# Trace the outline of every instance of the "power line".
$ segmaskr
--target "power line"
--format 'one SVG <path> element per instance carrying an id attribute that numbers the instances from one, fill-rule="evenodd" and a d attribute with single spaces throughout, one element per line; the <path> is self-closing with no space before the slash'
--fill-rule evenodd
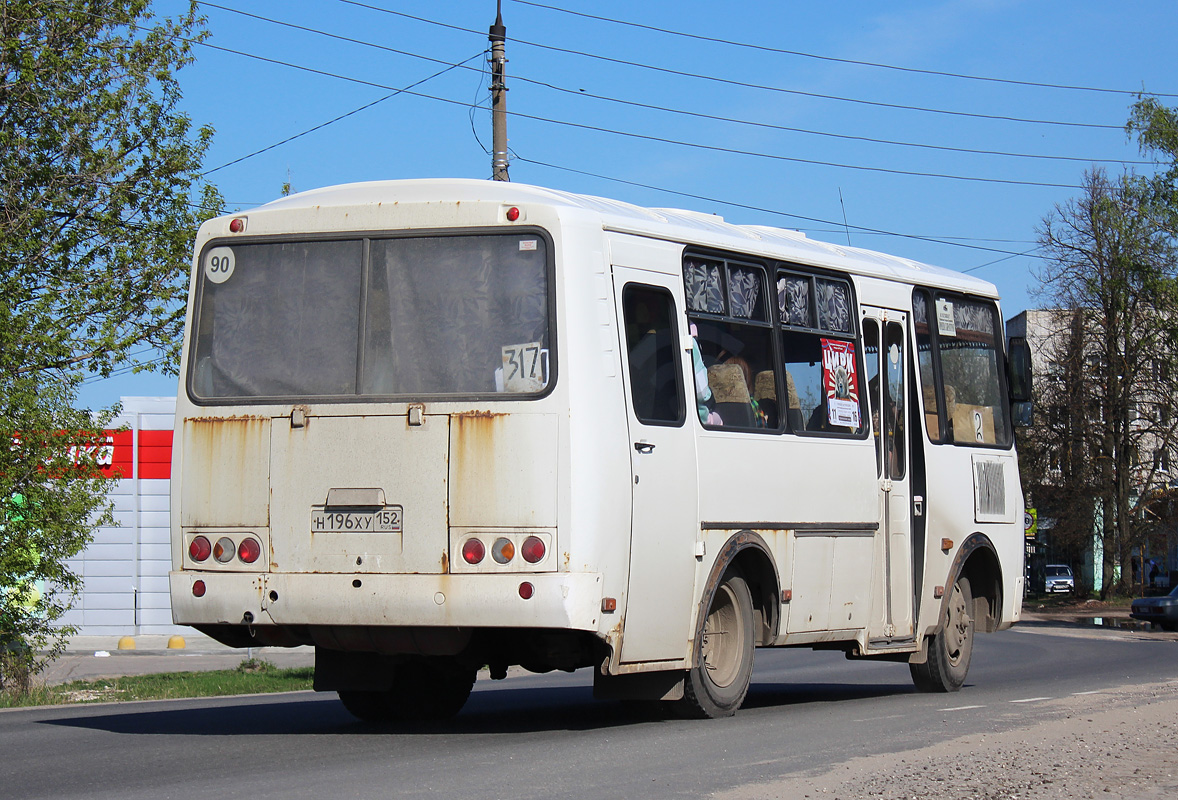
<path id="1" fill-rule="evenodd" d="M 514 74 L 513 80 L 539 86 L 570 95 L 690 117 L 794 133 L 870 143 L 959 153 L 1029 159 L 1055 160 L 1089 164 L 1096 163 L 1127 165 L 1147 165 L 1153 163 L 1145 160 L 1097 159 L 1048 154 L 1044 155 L 1016 153 L 883 139 L 872 137 L 850 135 L 727 117 L 633 101 L 568 88 Z M 268 23 L 318 35 L 331 39 L 439 64 L 450 64 L 444 60 L 318 29 L 251 13 L 209 2 L 198 0 L 200 5 L 225 11 Z M 466 66 L 464 61 L 460 66 L 465 69 L 482 73 L 483 69 Z"/>
<path id="2" fill-rule="evenodd" d="M 515 43 L 537 48 L 656 72 L 750 89 L 892 109 L 982 119 L 1030 124 L 1123 131 L 1123 125 L 1117 125 L 1045 120 L 939 109 L 830 95 L 740 81 L 667 68 L 520 39 L 511 39 Z M 342 3 L 465 33 L 484 35 L 479 31 L 373 5 L 355 0 L 337 0 Z"/>
<path id="3" fill-rule="evenodd" d="M 773 53 L 844 64 L 935 76 L 1038 88 L 1117 94 L 1136 96 L 1144 94 L 1156 97 L 1178 97 L 1177 94 L 1059 84 L 982 76 L 901 66 L 875 62 L 819 55 L 805 52 L 694 34 L 676 30 L 581 12 L 530 0 L 512 0 L 518 4 L 542 8 L 584 18 L 686 38 Z"/>
<path id="4" fill-rule="evenodd" d="M 643 134 L 517 112 L 507 112 L 512 117 L 654 142 L 710 151 L 780 161 L 890 174 L 1009 185 L 1072 189 L 1080 189 L 1078 185 L 957 175 L 848 164 L 724 147 Z M 204 42 L 198 42 L 201 46 L 277 65 L 386 90 L 393 89 L 395 94 L 403 94 L 467 108 L 478 107 L 476 104 L 413 91 L 408 88 L 397 89 L 377 82 L 352 77 Z"/>
<path id="5" fill-rule="evenodd" d="M 836 226 L 842 224 L 831 220 L 800 215 L 769 208 L 719 199 L 703 195 L 670 189 L 639 182 L 554 164 L 524 157 L 517 154 L 516 160 L 522 162 L 608 181 L 682 197 L 794 219 L 821 224 Z M 941 239 L 913 234 L 907 234 L 880 229 L 851 225 L 851 229 L 860 232 L 890 236 L 1002 254 L 1008 256 L 1016 256 L 1025 254 L 1007 250 L 968 244 L 950 239 Z"/>
<path id="6" fill-rule="evenodd" d="M 429 76 L 368 103 L 301 132 L 288 137 L 278 142 L 245 155 L 202 173 L 203 177 L 215 172 L 271 150 L 347 118 L 418 86 L 466 64 L 473 59 L 481 57 L 484 53 L 480 52 L 460 62 L 453 64 Z"/>
<path id="7" fill-rule="evenodd" d="M 1029 154 L 977 149 L 875 138 L 836 133 L 727 117 L 626 100 L 558 86 L 514 74 L 513 80 L 541 86 L 560 92 L 629 106 L 701 119 L 751 126 L 766 129 L 869 143 L 958 153 L 1028 159 L 1056 160 L 1089 164 L 1096 163 L 1131 165 L 1147 165 L 1155 162 L 1144 160 L 1095 159 L 1047 154 Z"/>

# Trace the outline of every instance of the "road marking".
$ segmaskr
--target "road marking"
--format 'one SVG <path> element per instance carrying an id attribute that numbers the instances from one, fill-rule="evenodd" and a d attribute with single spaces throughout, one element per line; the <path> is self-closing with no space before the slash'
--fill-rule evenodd
<path id="1" fill-rule="evenodd" d="M 1041 701 L 1053 699 L 1049 697 L 1044 696 L 1042 697 L 1036 697 L 1014 700 L 1008 701 L 1011 703 L 1028 703 Z"/>
<path id="2" fill-rule="evenodd" d="M 1101 694 L 1104 690 L 1091 690 L 1093 691 L 1078 692 L 1074 692 L 1072 696 L 1081 696 Z"/>
<path id="3" fill-rule="evenodd" d="M 984 705 L 967 705 L 958 707 L 944 708 L 938 710 L 944 712 L 949 712 L 969 710 L 984 708 Z"/>

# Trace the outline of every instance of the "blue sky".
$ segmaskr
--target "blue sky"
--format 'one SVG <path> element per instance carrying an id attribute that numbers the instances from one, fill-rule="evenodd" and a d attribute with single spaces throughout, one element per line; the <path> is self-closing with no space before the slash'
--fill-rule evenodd
<path id="1" fill-rule="evenodd" d="M 1151 170 L 1123 129 L 1135 90 L 1157 93 L 1166 105 L 1178 106 L 1178 7 L 1170 1 L 942 0 L 923 2 L 763 2 L 502 0 L 507 36 L 511 180 L 651 205 L 717 213 L 734 222 L 797 228 L 816 238 L 884 251 L 978 275 L 998 285 L 1007 318 L 1035 304 L 1036 227 L 1055 206 L 1077 195 L 1085 168 Z M 188 115 L 217 129 L 205 166 L 233 210 L 274 200 L 288 180 L 297 191 L 353 181 L 423 177 L 490 178 L 490 122 L 485 55 L 495 0 L 413 3 L 402 0 L 200 3 L 212 35 L 180 77 Z M 109 405 L 122 396 L 175 394 L 177 379 L 140 373 L 86 383 L 79 402 L 92 407 Z M 187 4 L 178 0 L 156 0 L 158 14 L 176 14 Z"/>

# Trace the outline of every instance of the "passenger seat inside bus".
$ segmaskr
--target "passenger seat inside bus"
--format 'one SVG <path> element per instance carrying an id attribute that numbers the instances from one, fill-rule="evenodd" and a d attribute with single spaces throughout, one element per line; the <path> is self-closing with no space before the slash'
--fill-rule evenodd
<path id="1" fill-rule="evenodd" d="M 714 409 L 721 417 L 723 425 L 728 426 L 751 428 L 756 426 L 750 396 L 742 368 L 739 364 L 728 362 L 708 367 L 708 381 L 715 403 Z"/>

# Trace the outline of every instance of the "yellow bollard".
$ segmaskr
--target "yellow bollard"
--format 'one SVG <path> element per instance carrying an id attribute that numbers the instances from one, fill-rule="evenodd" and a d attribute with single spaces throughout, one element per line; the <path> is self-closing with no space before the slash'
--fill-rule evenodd
<path id="1" fill-rule="evenodd" d="M 186 644 L 185 639 L 179 635 L 174 635 L 169 638 L 167 645 L 167 649 L 186 649 Z"/>
<path id="2" fill-rule="evenodd" d="M 130 636 L 124 636 L 119 639 L 117 647 L 118 650 L 132 650 L 136 649 L 136 644 L 134 638 Z"/>

